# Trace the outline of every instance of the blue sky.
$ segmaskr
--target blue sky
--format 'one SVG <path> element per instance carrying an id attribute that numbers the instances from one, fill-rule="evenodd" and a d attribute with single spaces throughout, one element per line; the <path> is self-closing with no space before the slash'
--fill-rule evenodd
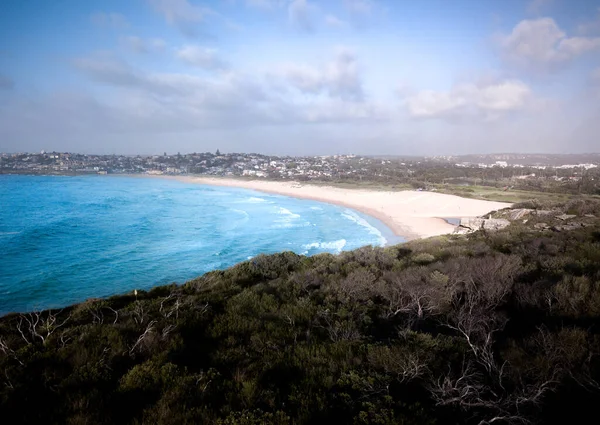
<path id="1" fill-rule="evenodd" d="M 380 0 L 86 0 L 3 0 L 0 5 L 0 152 L 63 150 L 93 153 L 145 153 L 213 151 L 261 152 L 275 154 L 444 154 L 478 152 L 586 152 L 599 150 L 600 118 L 600 0 L 455 0 L 386 1 Z"/>

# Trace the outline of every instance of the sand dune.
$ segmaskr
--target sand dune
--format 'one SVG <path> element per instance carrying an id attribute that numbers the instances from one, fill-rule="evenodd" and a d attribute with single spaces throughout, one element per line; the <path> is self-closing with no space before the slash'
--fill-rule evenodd
<path id="1" fill-rule="evenodd" d="M 443 218 L 476 217 L 498 209 L 509 207 L 512 204 L 472 199 L 432 192 L 404 191 L 378 191 L 358 189 L 350 189 L 302 184 L 295 182 L 280 182 L 257 180 L 243 180 L 220 178 L 179 176 L 173 178 L 177 180 L 192 183 L 243 188 L 276 194 L 331 203 L 352 208 L 377 218 L 391 228 L 395 234 L 409 240 L 452 233 L 455 227 L 447 223 Z"/>

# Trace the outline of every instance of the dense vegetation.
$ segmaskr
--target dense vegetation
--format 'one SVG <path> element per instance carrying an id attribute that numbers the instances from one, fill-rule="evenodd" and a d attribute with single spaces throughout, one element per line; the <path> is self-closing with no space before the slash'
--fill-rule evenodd
<path id="1" fill-rule="evenodd" d="M 542 169 L 530 167 L 496 167 L 482 168 L 475 166 L 459 166 L 452 164 L 445 164 L 435 161 L 422 161 L 403 164 L 394 162 L 383 164 L 372 163 L 367 165 L 362 165 L 354 171 L 333 176 L 328 181 L 340 184 L 356 182 L 375 185 L 392 186 L 435 189 L 453 193 L 458 189 L 462 197 L 474 192 L 471 188 L 477 186 L 501 189 L 509 188 L 513 190 L 564 194 L 579 194 L 600 195 L 600 169 L 596 168 L 588 170 L 582 168 L 572 169 L 564 169 L 552 168 Z"/>
<path id="2" fill-rule="evenodd" d="M 211 272 L 182 286 L 173 285 L 102 300 L 93 300 L 62 310 L 15 314 L 0 319 L 0 417 L 12 423 L 94 424 L 98 423 L 337 424 L 554 423 L 586 423 L 595 416 L 600 398 L 600 233 L 598 204 L 574 201 L 555 213 L 572 213 L 570 231 L 553 215 L 531 215 L 501 231 L 430 239 L 382 249 L 367 247 L 337 256 L 325 254 L 307 258 L 289 252 L 256 258 L 223 271 Z"/>

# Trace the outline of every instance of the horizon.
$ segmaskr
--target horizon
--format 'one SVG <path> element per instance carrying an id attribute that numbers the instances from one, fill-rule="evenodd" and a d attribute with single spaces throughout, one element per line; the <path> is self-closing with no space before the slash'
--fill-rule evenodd
<path id="1" fill-rule="evenodd" d="M 461 154 L 416 155 L 410 154 L 380 154 L 376 153 L 372 154 L 340 153 L 324 154 L 320 155 L 316 154 L 295 155 L 275 154 L 247 151 L 234 151 L 230 152 L 220 152 L 221 155 L 256 155 L 278 157 L 320 157 L 343 156 L 374 157 L 405 157 L 426 158 L 449 157 L 474 156 L 489 156 L 512 155 L 537 156 L 570 156 L 593 155 L 600 155 L 600 151 L 594 152 L 569 153 L 535 152 L 528 153 L 518 152 L 501 152 L 479 153 L 478 152 Z M 111 153 L 98 153 L 78 151 L 63 151 L 42 149 L 41 151 L 28 151 L 0 152 L 0 155 L 35 155 L 46 154 L 68 154 L 100 156 L 164 156 L 165 152 L 167 157 L 180 155 L 182 156 L 198 154 L 211 154 L 216 155 L 215 151 L 208 150 L 204 151 L 171 153 L 163 151 L 154 153 L 131 153 L 127 154 Z"/>
<path id="2" fill-rule="evenodd" d="M 6 0 L 0 7 L 0 124 L 0 152 L 38 152 L 50 146 L 67 153 L 98 152 L 91 155 L 156 155 L 165 151 L 197 151 L 261 152 L 274 156 L 426 156 L 495 155 L 499 145 L 515 154 L 559 155 L 592 153 L 600 130 L 600 2 L 588 0 L 518 0 L 479 2 L 461 0 L 450 4 L 436 0 L 394 2 L 379 0 L 163 0 L 60 2 Z"/>

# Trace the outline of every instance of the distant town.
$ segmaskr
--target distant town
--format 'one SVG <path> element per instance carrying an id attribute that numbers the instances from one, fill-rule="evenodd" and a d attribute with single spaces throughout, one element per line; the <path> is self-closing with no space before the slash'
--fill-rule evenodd
<path id="1" fill-rule="evenodd" d="M 144 156 L 104 155 L 89 155 L 70 153 L 46 152 L 34 153 L 0 154 L 0 172 L 6 173 L 10 172 L 100 174 L 136 174 L 140 173 L 160 175 L 202 174 L 216 176 L 248 176 L 262 178 L 293 178 L 318 179 L 335 177 L 340 174 L 355 173 L 377 160 L 349 155 L 325 157 L 279 157 L 256 154 L 245 154 L 200 153 Z M 382 164 L 382 159 L 376 161 Z"/>
<path id="2" fill-rule="evenodd" d="M 65 152 L 5 153 L 0 154 L 0 174 L 61 174 L 65 175 L 98 174 L 200 175 L 229 177 L 308 181 L 368 181 L 409 184 L 416 186 L 425 186 L 429 183 L 504 185 L 527 181 L 537 187 L 543 182 L 578 182 L 587 176 L 587 183 L 593 192 L 600 181 L 600 154 L 570 155 L 554 155 L 500 154 L 426 157 L 404 157 L 344 155 L 295 157 L 272 156 L 250 153 L 223 153 L 217 152 L 152 155 L 91 155 Z"/>

